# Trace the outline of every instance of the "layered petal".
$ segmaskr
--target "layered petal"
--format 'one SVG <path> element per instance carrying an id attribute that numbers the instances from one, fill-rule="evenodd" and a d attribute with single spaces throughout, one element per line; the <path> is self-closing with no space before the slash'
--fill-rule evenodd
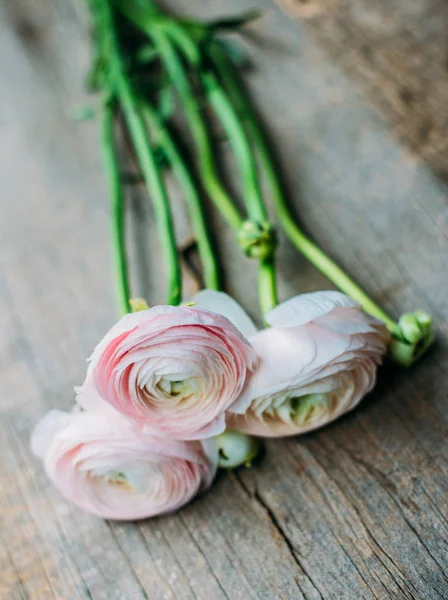
<path id="1" fill-rule="evenodd" d="M 247 338 L 257 333 L 257 327 L 246 312 L 232 297 L 225 293 L 205 289 L 195 295 L 194 300 L 196 308 L 210 311 L 225 317 Z"/>
<path id="2" fill-rule="evenodd" d="M 98 414 L 83 411 L 74 413 L 50 411 L 37 426 L 32 437 L 31 446 L 36 455 L 42 459 L 49 478 L 66 499 L 90 513 L 103 518 L 125 520 L 141 519 L 170 512 L 178 509 L 211 484 L 216 471 L 217 455 L 211 443 L 173 441 L 148 435 L 117 413 Z"/>
<path id="3" fill-rule="evenodd" d="M 295 327 L 304 325 L 328 314 L 337 308 L 359 308 L 359 304 L 353 299 L 338 291 L 320 291 L 298 295 L 282 303 L 267 313 L 265 319 L 268 324 L 274 327 Z"/>
<path id="4" fill-rule="evenodd" d="M 78 396 L 78 401 L 85 409 L 98 410 L 103 402 L 110 404 L 114 409 L 143 426 L 151 434 L 176 439 L 199 439 L 219 434 L 225 429 L 225 413 L 241 394 L 250 371 L 254 369 L 256 362 L 255 354 L 248 341 L 228 319 L 216 313 L 196 308 L 159 306 L 149 310 L 127 315 L 102 340 L 93 353 L 86 380 Z"/>
<path id="5" fill-rule="evenodd" d="M 356 302 L 338 292 L 318 292 L 293 298 L 273 309 L 266 317 L 271 327 L 252 336 L 250 341 L 257 355 L 259 366 L 238 400 L 228 412 L 228 427 L 242 432 L 267 437 L 299 434 L 323 426 L 355 407 L 375 383 L 377 366 L 381 363 L 390 336 L 384 325 L 364 312 Z"/>

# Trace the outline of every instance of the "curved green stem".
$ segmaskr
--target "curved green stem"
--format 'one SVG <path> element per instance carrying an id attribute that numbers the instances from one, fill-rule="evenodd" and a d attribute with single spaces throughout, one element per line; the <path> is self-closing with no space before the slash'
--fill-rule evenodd
<path id="1" fill-rule="evenodd" d="M 104 167 L 110 191 L 112 214 L 112 244 L 114 260 L 115 281 L 120 314 L 131 312 L 131 307 L 129 301 L 130 293 L 125 242 L 125 215 L 123 199 L 123 192 L 120 179 L 120 171 L 114 144 L 113 128 L 114 118 L 114 112 L 111 101 L 108 97 L 104 102 L 101 125 L 101 139 Z"/>
<path id="2" fill-rule="evenodd" d="M 246 205 L 249 218 L 259 222 L 268 221 L 268 215 L 261 191 L 256 164 L 251 147 L 239 118 L 234 108 L 217 79 L 211 73 L 204 73 L 201 78 L 206 95 L 209 101 L 222 124 L 233 149 L 237 165 L 240 171 L 243 188 L 244 201 Z"/>
<path id="3" fill-rule="evenodd" d="M 257 167 L 249 141 L 237 113 L 218 80 L 212 73 L 200 72 L 201 81 L 208 99 L 222 123 L 232 146 L 241 175 L 244 199 L 250 219 L 265 226 L 268 222 L 268 215 L 263 198 L 258 177 Z M 276 272 L 274 259 L 275 245 L 268 234 L 266 244 L 266 256 L 259 256 L 259 267 L 258 282 L 260 307 L 263 316 L 278 304 L 278 298 L 276 284 Z M 167 33 L 187 59 L 194 64 L 195 60 L 194 52 L 195 44 L 189 37 L 188 33 L 181 28 L 174 25 L 166 29 Z M 257 243 L 257 250 L 260 251 L 260 243 Z M 259 234 L 265 237 L 266 231 Z M 222 210 L 222 206 L 218 205 L 218 209 Z M 195 62 L 199 62 L 198 57 Z"/>
<path id="4" fill-rule="evenodd" d="M 263 225 L 268 224 L 268 215 L 261 190 L 256 163 L 248 138 L 237 113 L 219 81 L 211 72 L 200 72 L 201 81 L 208 99 L 220 120 L 226 132 L 232 146 L 241 175 L 244 199 L 250 219 Z M 276 272 L 274 258 L 275 246 L 268 234 L 266 256 L 260 256 L 258 281 L 260 306 L 263 316 L 278 304 L 278 299 L 276 283 Z M 173 26 L 167 29 L 173 40 L 187 59 L 194 62 L 194 51 L 195 45 L 186 32 L 179 27 Z M 266 231 L 259 234 L 266 236 Z M 257 252 L 261 245 L 257 244 Z"/>
<path id="5" fill-rule="evenodd" d="M 240 170 L 243 189 L 244 199 L 250 219 L 256 222 L 267 223 L 269 218 L 262 194 L 259 181 L 256 162 L 244 129 L 235 110 L 217 79 L 212 74 L 204 74 L 202 79 L 206 94 L 213 108 L 220 119 L 232 146 L 238 166 Z M 278 298 L 276 284 L 276 271 L 274 258 L 275 246 L 268 238 L 269 250 L 269 256 L 260 258 L 258 280 L 260 308 L 263 316 L 278 304 Z"/>
<path id="6" fill-rule="evenodd" d="M 230 226 L 237 231 L 240 229 L 243 220 L 232 200 L 220 181 L 216 169 L 211 144 L 205 123 L 201 113 L 201 108 L 196 98 L 184 69 L 181 58 L 169 40 L 169 36 L 176 27 L 174 20 L 169 27 L 165 21 L 157 22 L 152 21 L 153 15 L 161 14 L 153 3 L 148 2 L 146 9 L 136 7 L 134 3 L 123 0 L 115 0 L 116 4 L 123 14 L 146 33 L 153 41 L 167 70 L 168 74 L 180 97 L 196 148 L 198 158 L 200 175 L 206 192 L 219 209 Z"/>
<path id="7" fill-rule="evenodd" d="M 355 300 L 362 306 L 365 311 L 383 322 L 392 334 L 399 335 L 400 330 L 397 323 L 375 302 L 326 254 L 300 229 L 291 214 L 289 208 L 286 204 L 283 195 L 278 193 L 277 200 L 274 193 L 273 195 L 279 220 L 285 233 L 290 240 L 305 257 L 319 270 L 342 291 Z M 263 159 L 261 159 L 267 178 L 273 180 Z"/>
<path id="8" fill-rule="evenodd" d="M 150 105 L 145 104 L 142 109 L 153 135 L 154 140 L 164 148 L 169 161 L 187 199 L 194 231 L 203 268 L 205 285 L 208 289 L 221 290 L 218 266 L 204 216 L 201 200 L 194 181 L 186 163 L 171 134 L 155 110 Z"/>
<path id="9" fill-rule="evenodd" d="M 106 46 L 110 69 L 109 70 L 110 84 L 118 96 L 138 160 L 145 180 L 152 197 L 158 230 L 164 258 L 168 282 L 168 294 L 167 303 L 177 305 L 181 300 L 181 273 L 169 201 L 163 180 L 158 169 L 157 163 L 149 140 L 147 135 L 145 123 L 141 114 L 139 105 L 126 75 L 126 70 L 117 39 L 113 15 L 109 0 L 102 0 L 101 4 L 102 12 L 104 36 L 106 37 Z"/>
<path id="10" fill-rule="evenodd" d="M 151 34 L 164 62 L 169 75 L 181 99 L 184 111 L 190 127 L 198 155 L 200 172 L 206 191 L 232 228 L 238 231 L 242 223 L 242 218 L 229 195 L 221 183 L 217 174 L 214 162 L 213 153 L 206 127 L 201 114 L 201 109 L 192 90 L 180 58 L 178 54 L 163 32 L 154 29 Z"/>
<path id="11" fill-rule="evenodd" d="M 134 100 L 126 86 L 122 86 L 120 95 L 124 114 L 144 178 L 152 198 L 161 245 L 166 267 L 168 288 L 167 304 L 179 305 L 182 291 L 180 265 L 168 196 L 146 133 L 145 124 Z"/>
<path id="12" fill-rule="evenodd" d="M 306 258 L 340 289 L 360 303 L 364 310 L 385 323 L 391 333 L 399 337 L 401 335 L 401 331 L 397 323 L 392 319 L 327 255 L 302 231 L 295 221 L 288 206 L 270 150 L 250 103 L 241 89 L 241 85 L 220 49 L 215 46 L 209 52 L 221 78 L 225 83 L 229 94 L 240 115 L 244 120 L 249 134 L 257 148 L 262 169 L 270 186 L 274 204 L 279 221 L 288 238 Z"/>

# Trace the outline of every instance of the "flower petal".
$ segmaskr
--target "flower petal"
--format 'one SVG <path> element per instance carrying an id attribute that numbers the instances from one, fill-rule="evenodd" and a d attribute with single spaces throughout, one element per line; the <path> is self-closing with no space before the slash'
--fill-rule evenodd
<path id="1" fill-rule="evenodd" d="M 34 455 L 39 458 L 42 459 L 50 446 L 54 437 L 68 425 L 72 418 L 71 414 L 67 412 L 58 410 L 52 410 L 43 417 L 34 430 L 31 437 L 31 449 Z"/>
<path id="2" fill-rule="evenodd" d="M 268 324 L 275 327 L 296 327 L 304 325 L 326 315 L 338 307 L 347 308 L 359 308 L 359 304 L 351 298 L 337 291 L 323 291 L 298 295 L 282 303 L 266 314 L 265 319 Z"/>
<path id="3" fill-rule="evenodd" d="M 201 290 L 193 299 L 196 303 L 197 308 L 210 311 L 225 316 L 229 321 L 233 323 L 245 337 L 249 337 L 253 335 L 257 332 L 257 328 L 250 317 L 245 311 L 235 300 L 225 293 L 211 290 Z"/>
<path id="4" fill-rule="evenodd" d="M 377 367 L 381 362 L 390 336 L 385 325 L 363 312 L 360 305 L 337 291 L 304 295 L 291 299 L 269 313 L 266 319 L 274 326 L 251 337 L 250 342 L 256 353 L 259 365 L 257 370 L 246 385 L 240 399 L 227 411 L 227 426 L 243 433 L 271 437 L 299 434 L 327 424 L 354 407 L 374 385 Z"/>
<path id="5" fill-rule="evenodd" d="M 225 429 L 225 412 L 237 400 L 256 361 L 255 353 L 242 333 L 223 315 L 193 307 L 158 306 L 146 311 L 140 311 L 135 318 L 123 318 L 106 336 L 94 351 L 85 381 L 77 398 L 78 403 L 89 411 L 104 412 L 104 403 L 159 437 L 183 440 L 192 440 L 220 434 Z"/>
<path id="6" fill-rule="evenodd" d="M 61 411 L 52 411 L 39 424 L 33 436 L 33 449 L 42 457 L 47 474 L 55 486 L 67 499 L 86 511 L 103 518 L 133 520 L 171 512 L 181 507 L 210 485 L 216 472 L 217 457 L 211 441 L 209 448 L 196 441 L 190 442 L 168 440 L 148 435 L 115 412 L 107 415 L 87 412 L 68 413 Z M 45 438 L 45 447 L 41 442 Z"/>
<path id="7" fill-rule="evenodd" d="M 261 331 L 250 340 L 260 362 L 259 368 L 248 385 L 246 393 L 256 396 L 274 393 L 292 385 L 297 385 L 301 381 L 305 381 L 316 371 L 330 364 L 339 356 L 346 352 L 350 346 L 350 338 L 346 336 L 337 336 L 328 331 L 323 330 L 312 324 L 305 327 L 283 328 L 272 328 Z"/>
<path id="8" fill-rule="evenodd" d="M 336 333 L 347 335 L 371 333 L 378 334 L 378 328 L 384 326 L 380 321 L 361 310 L 359 306 L 355 308 L 337 308 L 324 316 L 313 320 L 318 325 L 326 328 Z"/>

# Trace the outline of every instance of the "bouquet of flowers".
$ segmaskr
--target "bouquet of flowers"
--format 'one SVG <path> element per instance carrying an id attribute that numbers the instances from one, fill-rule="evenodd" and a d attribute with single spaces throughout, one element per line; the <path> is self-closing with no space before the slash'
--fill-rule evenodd
<path id="1" fill-rule="evenodd" d="M 206 23 L 166 15 L 152 0 L 88 0 L 93 36 L 93 60 L 87 84 L 101 95 L 102 151 L 110 190 L 117 291 L 122 316 L 93 350 L 83 386 L 76 389 L 76 404 L 71 412 L 52 410 L 37 426 L 32 437 L 32 451 L 42 459 L 49 478 L 67 499 L 94 515 L 110 519 L 141 519 L 176 510 L 211 485 L 218 467 L 231 468 L 250 463 L 259 449 L 259 438 L 297 435 L 324 426 L 355 407 L 375 384 L 377 370 L 385 354 L 406 367 L 423 354 L 432 342 L 431 316 L 424 312 L 406 313 L 396 323 L 347 276 L 299 227 L 290 212 L 269 145 L 237 73 L 241 55 L 224 33 L 241 29 L 254 14 Z M 118 125 L 125 128 L 154 208 L 167 282 L 167 305 L 149 307 L 144 299 L 132 299 L 128 274 L 125 235 L 125 210 L 115 130 Z M 241 306 L 221 290 L 220 273 L 203 208 L 203 201 L 211 201 L 235 231 L 235 237 L 243 252 L 258 263 L 260 307 L 264 326 L 259 330 Z M 190 215 L 203 268 L 205 289 L 182 305 L 181 271 L 166 180 L 169 170 L 179 181 Z M 341 290 L 302 294 L 280 303 L 277 297 L 275 251 L 277 223 L 293 245 Z M 222 124 L 239 167 L 244 215 L 222 179 L 210 135 L 210 122 L 204 108 L 210 108 Z M 193 156 L 186 156 L 175 117 L 182 115 L 185 120 Z M 271 223 L 259 174 L 265 178 L 276 223 Z"/>

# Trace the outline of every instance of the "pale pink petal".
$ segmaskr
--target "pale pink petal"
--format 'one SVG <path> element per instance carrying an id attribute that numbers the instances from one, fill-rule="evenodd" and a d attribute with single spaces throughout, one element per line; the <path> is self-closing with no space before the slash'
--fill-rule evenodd
<path id="1" fill-rule="evenodd" d="M 298 295 L 282 303 L 270 311 L 265 315 L 265 319 L 268 324 L 274 327 L 296 327 L 304 325 L 326 315 L 338 307 L 347 308 L 359 307 L 358 303 L 349 297 L 337 291 L 323 291 Z"/>
<path id="2" fill-rule="evenodd" d="M 103 518 L 132 520 L 158 515 L 177 510 L 210 485 L 216 472 L 217 457 L 211 441 L 206 447 L 199 442 L 182 442 L 149 436 L 115 412 L 106 415 L 87 412 L 68 413 L 54 411 L 42 420 L 33 436 L 33 443 L 43 460 L 47 474 L 54 484 L 67 499 L 86 511 Z M 41 442 L 41 436 L 45 436 L 45 449 Z"/>
<path id="3" fill-rule="evenodd" d="M 357 303 L 337 292 L 326 292 L 306 295 L 294 298 L 281 305 L 269 313 L 268 319 L 274 326 L 251 337 L 250 341 L 258 358 L 258 368 L 246 385 L 239 400 L 227 413 L 227 426 L 241 432 L 266 437 L 276 437 L 307 432 L 327 424 L 355 407 L 374 386 L 377 366 L 381 363 L 390 336 L 384 324 L 363 312 Z"/>
<path id="4" fill-rule="evenodd" d="M 313 325 L 307 327 L 295 328 L 272 328 L 261 331 L 250 340 L 259 360 L 259 368 L 252 378 L 248 387 L 248 393 L 257 394 L 257 390 L 263 390 L 267 393 L 273 393 L 283 388 L 308 377 L 308 374 L 332 363 L 336 358 L 349 350 L 351 340 L 345 336 L 337 336 L 322 330 Z"/>
<path id="5" fill-rule="evenodd" d="M 329 329 L 335 333 L 346 335 L 362 334 L 367 333 L 377 333 L 378 327 L 383 327 L 382 323 L 373 317 L 365 313 L 359 308 L 337 308 L 324 316 L 314 320 L 315 324 Z"/>
<path id="6" fill-rule="evenodd" d="M 31 450 L 38 458 L 42 459 L 50 446 L 54 437 L 71 421 L 72 415 L 64 411 L 56 410 L 50 410 L 38 424 L 33 431 L 31 439 Z"/>
<path id="7" fill-rule="evenodd" d="M 210 290 L 203 290 L 194 296 L 193 300 L 196 304 L 196 308 L 205 310 L 225 316 L 247 339 L 257 332 L 257 328 L 250 317 L 241 306 L 232 298 L 227 293 Z"/>
<path id="8" fill-rule="evenodd" d="M 222 315 L 192 307 L 161 306 L 137 313 L 138 317 L 125 317 L 107 334 L 94 351 L 86 378 L 77 399 L 80 405 L 89 410 L 101 411 L 104 402 L 154 435 L 185 440 L 220 434 L 225 426 L 225 413 L 239 397 L 256 362 L 255 354 L 248 341 L 230 321 Z"/>

